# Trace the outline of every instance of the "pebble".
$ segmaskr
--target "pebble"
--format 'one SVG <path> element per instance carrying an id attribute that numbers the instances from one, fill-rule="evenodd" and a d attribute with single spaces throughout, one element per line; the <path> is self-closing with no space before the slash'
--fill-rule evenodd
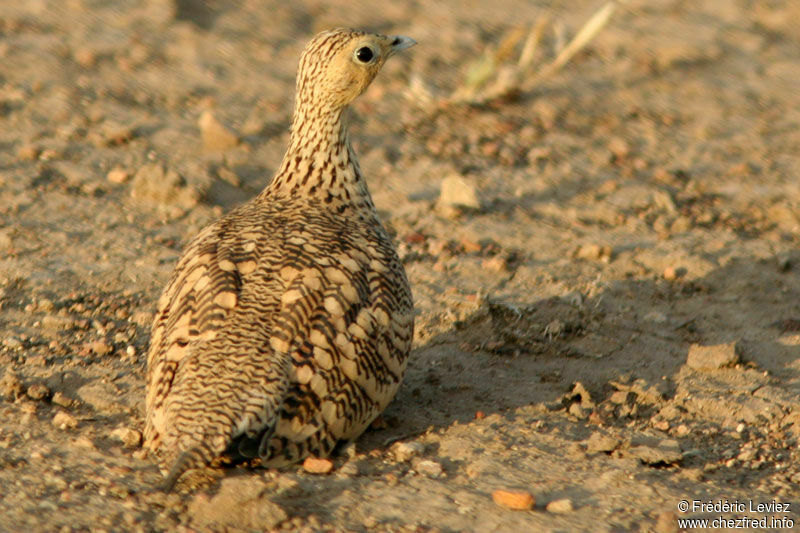
<path id="1" fill-rule="evenodd" d="M 423 454 L 425 450 L 425 445 L 419 442 L 412 441 L 408 442 L 398 442 L 391 448 L 396 461 L 401 462 L 406 462 L 415 457 Z"/>
<path id="2" fill-rule="evenodd" d="M 71 318 L 54 315 L 46 315 L 41 320 L 41 326 L 43 330 L 54 332 L 59 331 L 66 331 L 72 329 L 76 326 L 75 320 Z"/>
<path id="3" fill-rule="evenodd" d="M 492 494 L 493 501 L 499 506 L 514 510 L 529 510 L 535 505 L 535 499 L 533 495 L 524 491 L 517 491 L 501 489 L 497 489 Z"/>
<path id="4" fill-rule="evenodd" d="M 571 512 L 574 510 L 573 504 L 571 500 L 567 498 L 563 498 L 561 499 L 553 500 L 546 505 L 546 511 L 557 514 L 563 514 Z"/>
<path id="5" fill-rule="evenodd" d="M 90 406 L 98 413 L 109 415 L 118 413 L 121 408 L 118 401 L 122 399 L 119 390 L 111 384 L 100 381 L 95 381 L 84 384 L 75 391 L 81 401 Z"/>
<path id="6" fill-rule="evenodd" d="M 134 136 L 134 128 L 129 125 L 119 123 L 112 121 L 105 121 L 88 136 L 96 147 L 111 146 L 119 146 L 128 143 Z"/>
<path id="7" fill-rule="evenodd" d="M 580 246 L 574 253 L 575 257 L 580 259 L 596 261 L 607 263 L 611 261 L 612 253 L 612 247 L 593 243 Z"/>
<path id="8" fill-rule="evenodd" d="M 77 419 L 71 415 L 62 411 L 57 412 L 52 419 L 52 424 L 60 429 L 64 430 L 69 429 L 73 429 L 77 427 L 78 423 Z"/>
<path id="9" fill-rule="evenodd" d="M 670 429 L 670 425 L 668 421 L 664 420 L 661 420 L 653 422 L 653 428 L 662 431 L 667 431 Z"/>
<path id="10" fill-rule="evenodd" d="M 678 518 L 676 513 L 672 511 L 663 511 L 657 515 L 655 524 L 653 530 L 656 533 L 676 533 L 679 531 L 678 526 Z"/>
<path id="11" fill-rule="evenodd" d="M 662 274 L 663 278 L 668 281 L 672 281 L 684 276 L 688 272 L 686 268 L 669 266 L 665 268 Z"/>
<path id="12" fill-rule="evenodd" d="M 331 472 L 334 465 L 331 460 L 327 459 L 312 457 L 307 457 L 304 461 L 302 467 L 305 472 L 313 474 L 327 474 Z"/>
<path id="13" fill-rule="evenodd" d="M 16 337 L 10 336 L 3 339 L 3 346 L 11 350 L 16 350 L 21 348 L 24 346 L 21 340 Z"/>
<path id="14" fill-rule="evenodd" d="M 201 133 L 204 149 L 208 151 L 224 151 L 234 147 L 239 143 L 239 137 L 218 121 L 211 111 L 207 110 L 200 115 L 198 123 Z"/>
<path id="15" fill-rule="evenodd" d="M 443 469 L 441 464 L 435 461 L 431 460 L 420 460 L 414 467 L 417 472 L 428 477 L 436 478 L 440 477 L 443 473 Z"/>
<path id="16" fill-rule="evenodd" d="M 638 459 L 644 463 L 649 465 L 668 464 L 678 463 L 683 457 L 678 441 L 671 439 L 664 439 L 654 446 L 648 445 L 642 445 L 633 447 L 628 451 L 629 455 Z"/>
<path id="17" fill-rule="evenodd" d="M 568 412 L 572 415 L 580 420 L 587 419 L 591 411 L 592 410 L 582 407 L 579 403 L 574 403 L 570 405 Z"/>
<path id="18" fill-rule="evenodd" d="M 666 314 L 660 311 L 651 311 L 644 316 L 644 319 L 649 322 L 662 325 L 667 323 L 669 319 Z"/>
<path id="19" fill-rule="evenodd" d="M 223 479 L 217 492 L 212 498 L 206 493 L 196 494 L 188 506 L 187 513 L 191 518 L 193 527 L 209 530 L 256 530 L 260 531 L 269 530 L 288 519 L 287 513 L 279 506 L 271 501 L 265 484 L 259 479 L 252 479 L 245 477 Z"/>
<path id="20" fill-rule="evenodd" d="M 112 352 L 112 347 L 104 341 L 96 341 L 86 344 L 87 351 L 99 356 L 103 356 L 107 355 Z"/>
<path id="21" fill-rule="evenodd" d="M 86 47 L 79 47 L 74 50 L 72 55 L 76 63 L 85 68 L 90 68 L 96 65 L 97 61 L 97 55 L 93 49 Z"/>
<path id="22" fill-rule="evenodd" d="M 629 403 L 629 397 L 632 394 L 628 391 L 616 391 L 610 395 L 609 400 L 612 403 L 619 405 L 623 405 Z"/>
<path id="23" fill-rule="evenodd" d="M 739 362 L 740 359 L 737 341 L 729 343 L 709 346 L 704 346 L 697 344 L 692 344 L 689 349 L 686 365 L 695 370 L 713 370 L 734 365 Z"/>
<path id="24" fill-rule="evenodd" d="M 586 442 L 587 453 L 609 453 L 616 449 L 620 445 L 621 441 L 618 439 L 609 435 L 604 434 L 600 432 L 594 432 Z"/>
<path id="25" fill-rule="evenodd" d="M 479 253 L 482 249 L 481 245 L 477 242 L 465 237 L 460 240 L 460 244 L 463 249 L 465 253 Z"/>
<path id="26" fill-rule="evenodd" d="M 121 427 L 111 431 L 111 437 L 122 442 L 126 448 L 137 448 L 141 445 L 142 439 L 142 434 L 137 430 L 126 427 Z"/>
<path id="27" fill-rule="evenodd" d="M 482 268 L 494 272 L 502 272 L 507 270 L 507 263 L 506 259 L 501 256 L 495 256 L 490 258 L 484 259 L 481 264 Z"/>
<path id="28" fill-rule="evenodd" d="M 481 207 L 476 188 L 462 176 L 455 174 L 447 177 L 442 181 L 440 188 L 440 193 L 437 202 L 437 208 L 443 209 L 464 207 L 476 209 Z"/>
<path id="29" fill-rule="evenodd" d="M 686 425 L 685 424 L 681 424 L 675 428 L 675 435 L 678 437 L 683 437 L 687 435 L 691 432 L 690 428 Z"/>
<path id="30" fill-rule="evenodd" d="M 357 476 L 361 474 L 361 469 L 357 461 L 349 461 L 336 470 L 337 475 L 344 477 L 353 477 Z"/>
<path id="31" fill-rule="evenodd" d="M 9 400 L 13 400 L 22 395 L 24 391 L 24 388 L 22 383 L 14 372 L 9 369 L 5 373 L 1 379 L 0 377 L 0 394 Z"/>
<path id="32" fill-rule="evenodd" d="M 26 394 L 29 398 L 36 401 L 46 399 L 50 395 L 50 391 L 48 387 L 40 383 L 35 384 L 31 385 L 27 388 Z"/>
<path id="33" fill-rule="evenodd" d="M 128 181 L 131 175 L 129 171 L 126 170 L 119 167 L 116 167 L 107 173 L 106 178 L 109 182 L 117 184 L 122 184 Z"/>
<path id="34" fill-rule="evenodd" d="M 199 193 L 194 189 L 186 186 L 184 181 L 178 173 L 171 169 L 166 170 L 161 164 L 153 163 L 141 166 L 134 175 L 131 184 L 131 197 L 137 200 L 166 205 L 174 205 L 184 208 L 190 208 L 195 206 L 199 199 Z"/>
<path id="35" fill-rule="evenodd" d="M 39 147 L 35 145 L 31 144 L 25 144 L 20 147 L 17 151 L 17 158 L 24 160 L 34 160 L 38 158 L 41 151 Z"/>
<path id="36" fill-rule="evenodd" d="M 74 400 L 68 397 L 61 392 L 58 391 L 53 394 L 51 401 L 52 403 L 66 408 L 70 407 L 74 404 Z"/>
<path id="37" fill-rule="evenodd" d="M 623 139 L 619 137 L 613 137 L 609 140 L 608 147 L 609 151 L 618 159 L 624 159 L 629 155 L 630 151 L 630 147 L 627 142 Z"/>

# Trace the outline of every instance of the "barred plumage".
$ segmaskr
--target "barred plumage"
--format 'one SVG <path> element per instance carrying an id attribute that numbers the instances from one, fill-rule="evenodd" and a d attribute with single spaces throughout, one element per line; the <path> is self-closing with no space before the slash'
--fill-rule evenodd
<path id="1" fill-rule="evenodd" d="M 145 441 L 169 468 L 168 488 L 188 469 L 201 466 L 227 451 L 262 460 L 262 465 L 283 466 L 312 455 L 326 457 L 338 442 L 356 438 L 391 401 L 403 377 L 413 334 L 413 305 L 405 271 L 377 214 L 349 141 L 343 113 L 350 102 L 364 91 L 389 56 L 414 44 L 414 40 L 339 29 L 319 33 L 304 50 L 300 62 L 290 144 L 279 171 L 262 193 L 203 230 L 187 247 L 159 301 L 148 356 Z"/>

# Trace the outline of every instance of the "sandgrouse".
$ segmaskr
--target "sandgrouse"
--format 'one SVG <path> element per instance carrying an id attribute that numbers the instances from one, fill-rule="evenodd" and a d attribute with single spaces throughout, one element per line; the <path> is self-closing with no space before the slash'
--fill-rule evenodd
<path id="1" fill-rule="evenodd" d="M 158 303 L 147 361 L 145 445 L 159 456 L 168 473 L 164 488 L 169 490 L 187 470 L 204 466 L 222 454 L 259 459 L 264 466 L 282 466 L 313 456 L 327 457 L 338 442 L 357 438 L 394 397 L 405 371 L 413 333 L 413 303 L 405 271 L 379 218 L 349 140 L 345 116 L 347 105 L 363 93 L 388 58 L 416 43 L 411 38 L 386 36 L 336 28 L 315 36 L 302 53 L 297 76 L 295 105 L 288 151 L 270 184 L 260 194 L 207 227 L 187 245 Z"/>

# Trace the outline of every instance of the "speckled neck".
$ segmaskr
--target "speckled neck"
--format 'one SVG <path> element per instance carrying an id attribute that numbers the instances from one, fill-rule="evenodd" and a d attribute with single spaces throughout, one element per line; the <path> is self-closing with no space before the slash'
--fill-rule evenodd
<path id="1" fill-rule="evenodd" d="M 309 109 L 299 106 L 295 109 L 289 145 L 279 170 L 270 184 L 261 195 L 266 198 L 281 196 L 302 197 L 319 200 L 323 204 L 338 212 L 343 212 L 348 209 L 374 211 L 374 206 L 349 139 L 347 124 L 347 107 L 334 110 Z"/>

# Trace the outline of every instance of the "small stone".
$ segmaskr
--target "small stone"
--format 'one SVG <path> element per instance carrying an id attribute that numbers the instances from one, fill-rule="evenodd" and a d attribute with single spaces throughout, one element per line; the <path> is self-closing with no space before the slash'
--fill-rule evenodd
<path id="1" fill-rule="evenodd" d="M 678 526 L 678 518 L 675 512 L 671 511 L 662 511 L 657 515 L 655 524 L 653 529 L 655 533 L 676 533 L 679 531 Z"/>
<path id="2" fill-rule="evenodd" d="M 77 419 L 71 415 L 62 411 L 57 412 L 52 419 L 52 424 L 60 429 L 64 430 L 69 429 L 73 429 L 77 427 L 78 423 Z"/>
<path id="3" fill-rule="evenodd" d="M 35 145 L 31 144 L 25 144 L 20 147 L 17 151 L 17 158 L 24 160 L 35 160 L 38 158 L 41 151 L 39 147 Z"/>
<path id="4" fill-rule="evenodd" d="M 606 263 L 610 262 L 612 255 L 612 247 L 593 243 L 580 246 L 574 253 L 574 257 L 585 260 L 598 261 Z"/>
<path id="5" fill-rule="evenodd" d="M 677 437 L 683 437 L 689 434 L 691 431 L 688 426 L 684 424 L 680 424 L 680 425 L 676 427 L 674 432 Z"/>
<path id="6" fill-rule="evenodd" d="M 62 407 L 69 408 L 74 404 L 74 400 L 68 397 L 61 392 L 57 390 L 53 395 L 51 402 Z"/>
<path id="7" fill-rule="evenodd" d="M 41 320 L 41 325 L 42 329 L 51 332 L 65 331 L 73 329 L 76 324 L 74 319 L 68 317 L 64 317 L 56 315 L 46 315 Z"/>
<path id="8" fill-rule="evenodd" d="M 92 440 L 85 436 L 79 436 L 73 441 L 73 445 L 80 448 L 92 450 L 96 448 Z"/>
<path id="9" fill-rule="evenodd" d="M 141 445 L 142 439 L 142 434 L 137 430 L 126 427 L 120 427 L 111 432 L 111 437 L 122 442 L 126 448 L 137 448 Z"/>
<path id="10" fill-rule="evenodd" d="M 361 470 L 359 465 L 357 461 L 349 461 L 336 470 L 337 475 L 344 477 L 353 477 L 357 476 L 361 474 Z"/>
<path id="11" fill-rule="evenodd" d="M 664 439 L 656 444 L 655 446 L 647 445 L 634 446 L 627 452 L 632 456 L 649 465 L 669 464 L 673 464 L 681 461 L 683 457 L 680 447 L 677 441 L 673 439 Z"/>
<path id="12" fill-rule="evenodd" d="M 440 209 L 455 208 L 459 208 L 463 207 L 475 209 L 480 208 L 480 201 L 479 201 L 476 188 L 463 177 L 455 174 L 447 177 L 442 181 L 439 195 L 436 206 Z"/>
<path id="13" fill-rule="evenodd" d="M 121 399 L 119 390 L 110 383 L 99 381 L 85 383 L 75 391 L 82 402 L 90 406 L 99 413 L 106 415 L 115 414 L 121 411 L 122 407 L 117 401 Z"/>
<path id="14" fill-rule="evenodd" d="M 97 55 L 93 49 L 85 47 L 81 47 L 73 50 L 73 58 L 78 65 L 85 68 L 89 68 L 94 67 L 97 61 Z"/>
<path id="15" fill-rule="evenodd" d="M 709 346 L 702 346 L 694 343 L 690 346 L 686 363 L 688 367 L 697 370 L 713 370 L 731 366 L 739 362 L 740 359 L 737 341 L 729 343 Z"/>
<path id="16" fill-rule="evenodd" d="M 417 472 L 428 477 L 436 478 L 440 477 L 443 473 L 443 469 L 441 464 L 435 461 L 429 460 L 420 460 L 414 467 Z"/>
<path id="17" fill-rule="evenodd" d="M 668 322 L 668 318 L 666 314 L 660 311 L 651 311 L 644 316 L 644 319 L 649 322 L 656 324 L 665 324 Z"/>
<path id="18" fill-rule="evenodd" d="M 11 336 L 4 338 L 2 343 L 5 347 L 11 350 L 17 350 L 23 348 L 24 344 L 19 338 Z"/>
<path id="19" fill-rule="evenodd" d="M 0 378 L 0 395 L 9 400 L 14 400 L 23 394 L 24 390 L 23 384 L 12 370 L 7 369 L 2 378 Z"/>
<path id="20" fill-rule="evenodd" d="M 89 137 L 95 146 L 99 147 L 103 147 L 107 146 L 111 147 L 124 145 L 133 139 L 135 135 L 135 129 L 129 125 L 122 124 L 112 121 L 106 121 L 90 133 Z"/>
<path id="21" fill-rule="evenodd" d="M 50 312 L 54 310 L 55 304 L 50 299 L 42 298 L 36 302 L 37 309 L 46 312 Z"/>
<path id="22" fill-rule="evenodd" d="M 482 268 L 494 272 L 504 272 L 507 268 L 507 263 L 506 259 L 501 256 L 493 256 L 495 257 L 488 258 L 482 261 Z"/>
<path id="23" fill-rule="evenodd" d="M 661 431 L 667 431 L 670 429 L 670 425 L 668 421 L 664 420 L 661 420 L 653 422 L 653 428 L 658 430 Z"/>
<path id="24" fill-rule="evenodd" d="M 48 387 L 40 383 L 30 385 L 27 389 L 26 393 L 29 398 L 36 401 L 46 399 L 50 395 L 50 391 Z"/>
<path id="25" fill-rule="evenodd" d="M 165 170 L 163 166 L 157 163 L 143 165 L 138 169 L 131 182 L 130 194 L 135 200 L 164 205 L 175 205 L 181 208 L 190 208 L 195 206 L 199 199 L 199 194 L 194 188 L 188 187 L 182 177 L 172 169 Z"/>
<path id="26" fill-rule="evenodd" d="M 129 171 L 126 170 L 119 167 L 116 167 L 107 173 L 106 178 L 109 182 L 117 184 L 122 184 L 128 181 L 131 175 Z"/>
<path id="27" fill-rule="evenodd" d="M 628 391 L 617 391 L 612 393 L 609 399 L 610 402 L 619 405 L 623 405 L 629 403 L 629 397 L 631 393 Z"/>
<path id="28" fill-rule="evenodd" d="M 615 450 L 620 445 L 621 441 L 618 439 L 600 432 L 594 432 L 586 442 L 587 453 L 609 453 Z"/>
<path id="29" fill-rule="evenodd" d="M 687 273 L 687 269 L 680 267 L 674 267 L 670 266 L 665 268 L 662 275 L 665 280 L 672 281 L 677 279 L 683 276 Z"/>
<path id="30" fill-rule="evenodd" d="M 107 355 L 112 352 L 112 347 L 104 341 L 93 341 L 95 342 L 88 343 L 87 347 L 90 352 L 94 354 L 99 356 L 103 356 Z"/>
<path id="31" fill-rule="evenodd" d="M 465 253 L 476 253 L 480 252 L 482 248 L 480 243 L 466 237 L 465 237 L 460 240 L 460 244 L 463 249 Z"/>
<path id="32" fill-rule="evenodd" d="M 532 494 L 524 491 L 517 491 L 501 489 L 497 489 L 492 494 L 493 501 L 499 506 L 514 510 L 529 510 L 535 505 L 535 500 Z"/>
<path id="33" fill-rule="evenodd" d="M 623 139 L 619 137 L 612 137 L 609 141 L 608 148 L 614 157 L 618 159 L 623 159 L 627 157 L 630 152 L 630 148 L 627 142 Z"/>
<path id="34" fill-rule="evenodd" d="M 270 501 L 267 486 L 259 479 L 251 479 L 244 477 L 223 479 L 217 492 L 212 498 L 206 493 L 196 494 L 188 506 L 188 514 L 194 527 L 210 530 L 256 530 L 260 531 L 271 530 L 288 518 L 286 512 L 276 504 Z"/>
<path id="35" fill-rule="evenodd" d="M 425 242 L 426 238 L 424 234 L 417 232 L 412 232 L 408 234 L 402 239 L 407 243 L 410 244 L 421 244 Z"/>
<path id="36" fill-rule="evenodd" d="M 0 231 L 0 251 L 9 251 L 13 249 L 13 240 L 11 234 L 11 230 L 12 229 L 8 228 Z"/>
<path id="37" fill-rule="evenodd" d="M 201 115 L 198 121 L 201 133 L 204 149 L 208 151 L 223 151 L 235 147 L 239 142 L 238 136 L 232 132 L 216 119 L 211 111 L 205 110 Z"/>
<path id="38" fill-rule="evenodd" d="M 401 462 L 406 462 L 415 457 L 423 454 L 425 450 L 425 446 L 421 443 L 413 441 L 408 442 L 398 442 L 391 448 L 396 461 Z"/>
<path id="39" fill-rule="evenodd" d="M 579 403 L 574 403 L 570 405 L 568 412 L 572 415 L 580 420 L 587 419 L 590 413 L 590 410 L 582 407 Z"/>
<path id="40" fill-rule="evenodd" d="M 232 170 L 226 167 L 217 167 L 217 176 L 222 180 L 226 182 L 232 186 L 237 187 L 241 186 L 241 180 L 237 174 Z"/>
<path id="41" fill-rule="evenodd" d="M 331 472 L 334 465 L 332 461 L 328 459 L 312 457 L 307 457 L 303 463 L 303 470 L 308 473 L 315 474 L 327 474 Z"/>
<path id="42" fill-rule="evenodd" d="M 556 514 L 563 514 L 571 512 L 574 510 L 573 504 L 571 500 L 567 498 L 563 498 L 561 499 L 553 500 L 546 505 L 546 511 Z"/>

